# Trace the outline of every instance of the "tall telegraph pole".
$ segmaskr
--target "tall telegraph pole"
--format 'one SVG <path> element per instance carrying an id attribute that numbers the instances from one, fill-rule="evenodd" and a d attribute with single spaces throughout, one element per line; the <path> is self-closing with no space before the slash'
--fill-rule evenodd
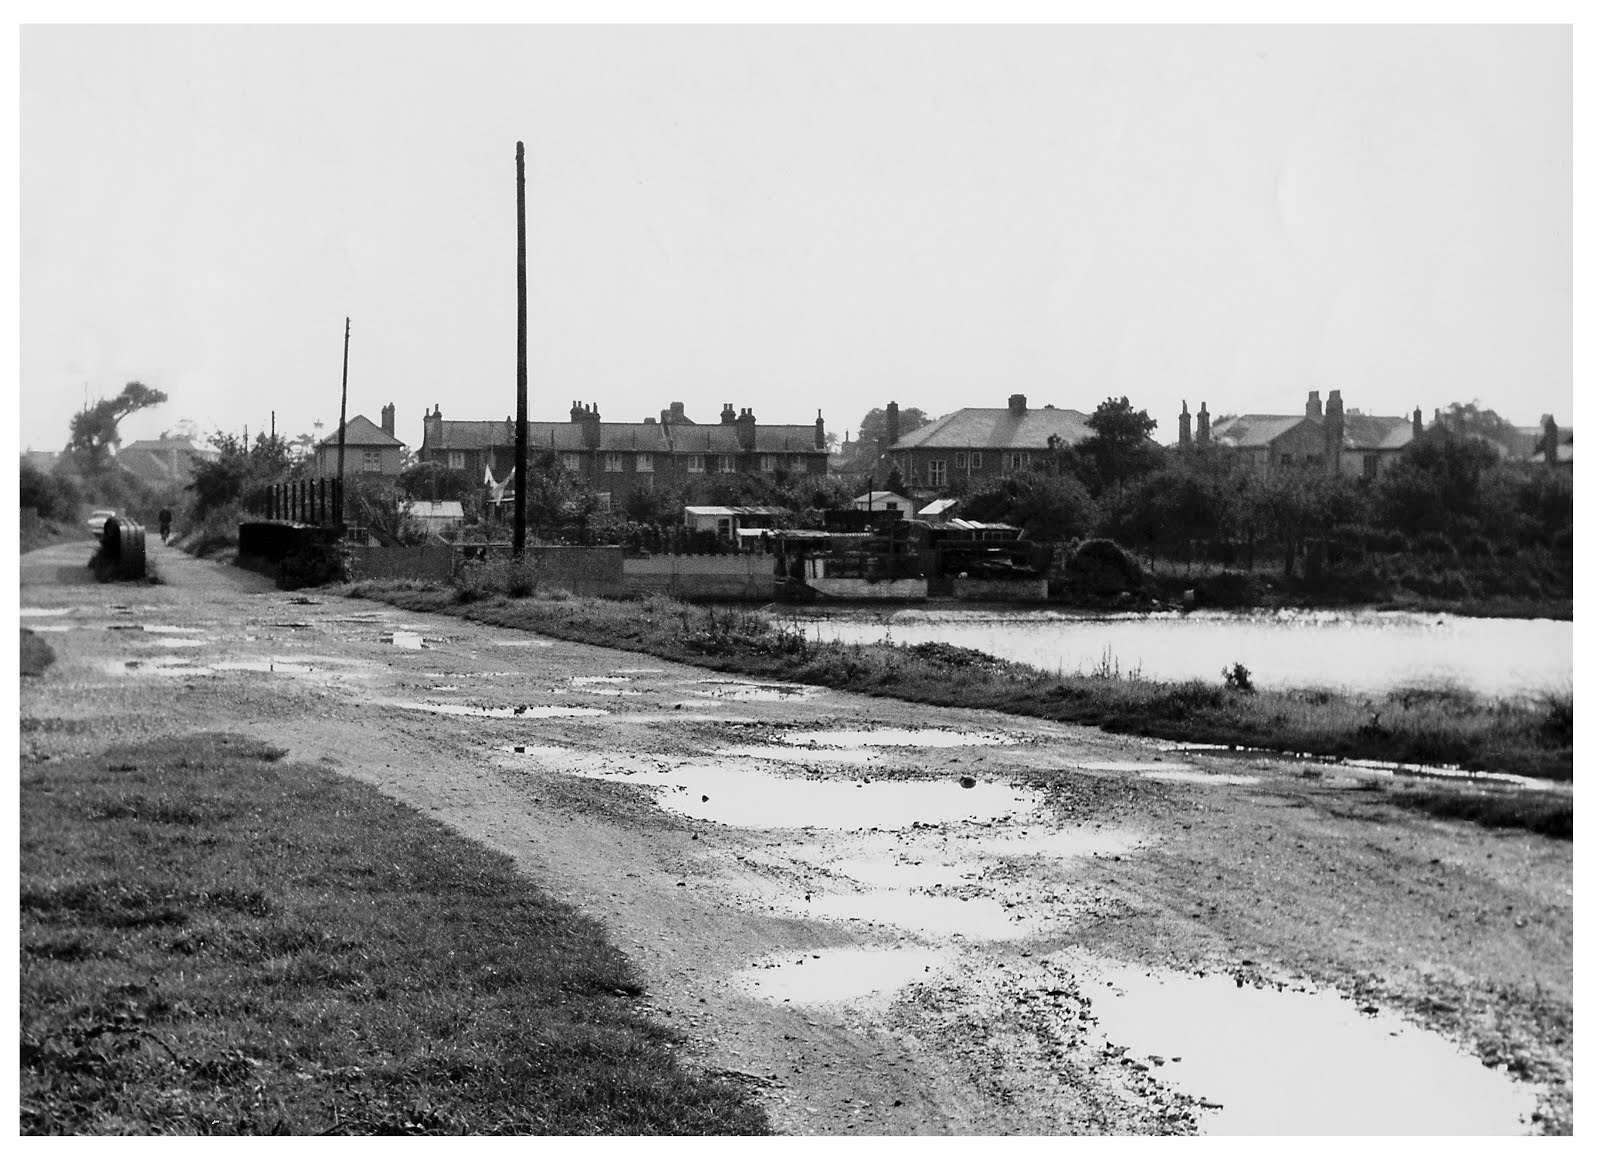
<path id="1" fill-rule="evenodd" d="M 347 401 L 348 369 L 348 359 L 350 328 L 350 320 L 347 315 L 346 322 L 341 390 L 341 403 L 338 439 L 337 466 L 337 477 L 334 487 L 334 526 L 339 529 L 343 529 L 343 485 L 345 474 L 346 409 Z"/>
<path id="2" fill-rule="evenodd" d="M 513 557 L 520 558 L 524 553 L 526 537 L 526 507 L 528 428 L 527 369 L 527 305 L 524 146 L 519 140 L 516 147 L 517 219 L 517 399 L 514 470 L 515 480 L 514 502 Z"/>

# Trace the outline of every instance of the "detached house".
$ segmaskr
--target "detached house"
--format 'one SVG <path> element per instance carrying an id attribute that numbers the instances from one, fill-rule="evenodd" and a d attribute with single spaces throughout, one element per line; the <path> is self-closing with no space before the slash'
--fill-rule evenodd
<path id="1" fill-rule="evenodd" d="M 1079 411 L 1051 406 L 1029 409 L 1025 395 L 1013 394 L 1004 408 L 963 408 L 930 423 L 900 439 L 898 431 L 899 410 L 896 402 L 887 404 L 888 446 L 886 453 L 909 490 L 936 491 L 950 486 L 956 479 L 985 480 L 1028 468 L 1036 458 L 1043 458 L 1056 447 L 1074 446 L 1094 434 L 1087 424 L 1089 416 Z"/>
<path id="2" fill-rule="evenodd" d="M 787 475 L 825 476 L 828 456 L 821 412 L 813 424 L 760 424 L 751 408 L 736 410 L 726 403 L 717 424 L 697 424 L 686 415 L 681 401 L 638 423 L 602 421 L 596 406 L 573 402 L 567 422 L 529 421 L 529 458 L 544 452 L 556 454 L 565 468 L 581 477 L 606 501 L 621 501 L 632 489 L 683 488 L 690 492 L 720 474 L 743 474 L 776 480 Z M 476 481 L 503 484 L 515 465 L 515 421 L 446 420 L 437 406 L 424 416 L 424 436 L 418 458 L 467 473 Z"/>
<path id="3" fill-rule="evenodd" d="M 394 436 L 395 410 L 392 403 L 381 408 L 382 427 L 375 425 L 362 414 L 354 417 L 345 424 L 345 476 L 370 476 L 394 479 L 400 475 L 404 462 L 406 446 Z M 338 476 L 339 434 L 337 428 L 334 433 L 316 444 L 314 452 L 314 473 L 319 476 Z"/>
<path id="4" fill-rule="evenodd" d="M 186 486 L 191 482 L 194 466 L 220 459 L 220 452 L 213 448 L 197 446 L 188 438 L 170 438 L 164 434 L 158 439 L 133 441 L 120 448 L 115 461 L 118 467 L 153 487 L 159 488 L 176 484 Z"/>
<path id="5" fill-rule="evenodd" d="M 1394 462 L 1411 442 L 1424 434 L 1420 408 L 1410 418 L 1345 413 L 1340 390 L 1330 390 L 1325 411 L 1319 391 L 1310 391 L 1303 416 L 1249 414 L 1222 419 L 1213 427 L 1204 401 L 1196 418 L 1191 416 L 1185 403 L 1179 417 L 1179 448 L 1212 445 L 1225 449 L 1253 470 L 1264 473 L 1295 467 L 1319 468 L 1333 474 L 1373 477 Z M 1192 421 L 1198 418 L 1198 430 L 1191 435 Z"/>

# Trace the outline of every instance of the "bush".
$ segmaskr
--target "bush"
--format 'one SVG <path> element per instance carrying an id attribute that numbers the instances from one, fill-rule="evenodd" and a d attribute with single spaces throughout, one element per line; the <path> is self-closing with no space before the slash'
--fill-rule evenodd
<path id="1" fill-rule="evenodd" d="M 71 478 L 44 472 L 23 460 L 20 466 L 19 507 L 36 509 L 41 518 L 60 521 L 72 521 L 76 519 L 82 499 L 77 487 Z"/>
<path id="2" fill-rule="evenodd" d="M 1455 547 L 1447 537 L 1441 533 L 1435 532 L 1424 532 L 1417 537 L 1414 543 L 1414 550 L 1420 553 L 1450 557 L 1457 555 Z"/>
<path id="3" fill-rule="evenodd" d="M 1145 581 L 1143 569 L 1121 546 L 1110 540 L 1096 539 L 1082 543 L 1074 554 L 1069 566 L 1068 581 L 1074 585 L 1101 595 L 1125 591 L 1137 591 L 1143 588 Z"/>
<path id="4" fill-rule="evenodd" d="M 279 589 L 293 590 L 306 587 L 315 587 L 346 579 L 344 563 L 340 553 L 333 545 L 323 541 L 315 541 L 284 558 L 280 563 L 276 582 Z"/>
<path id="5" fill-rule="evenodd" d="M 1226 667 L 1222 670 L 1225 685 L 1228 689 L 1242 692 L 1250 692 L 1254 689 L 1249 670 L 1241 662 L 1235 662 L 1232 666 Z"/>
<path id="6" fill-rule="evenodd" d="M 1482 558 L 1492 556 L 1494 549 L 1492 543 L 1484 535 L 1473 533 L 1462 538 L 1459 545 L 1459 550 L 1463 556 L 1474 558 Z"/>
<path id="7" fill-rule="evenodd" d="M 1222 607 L 1255 605 L 1259 597 L 1259 587 L 1254 577 L 1247 572 L 1223 571 L 1194 583 L 1197 603 Z"/>
<path id="8" fill-rule="evenodd" d="M 539 589 L 539 564 L 536 558 L 528 557 L 518 560 L 507 557 L 498 557 L 481 564 L 472 562 L 465 562 L 452 581 L 459 601 L 466 602 L 476 600 L 492 595 L 502 595 L 514 598 L 527 598 L 535 595 Z"/>

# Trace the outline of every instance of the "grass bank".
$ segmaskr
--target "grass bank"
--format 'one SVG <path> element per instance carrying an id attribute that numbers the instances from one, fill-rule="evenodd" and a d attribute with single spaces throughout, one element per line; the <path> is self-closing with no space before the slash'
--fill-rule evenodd
<path id="1" fill-rule="evenodd" d="M 730 1086 L 680 1069 L 671 1032 L 635 1014 L 638 980 L 600 926 L 531 886 L 506 860 L 367 787 L 316 768 L 282 763 L 278 753 L 237 737 L 202 735 L 109 750 L 98 757 L 24 763 L 21 776 L 20 967 L 21 1048 L 20 1123 L 24 1134 L 539 1134 L 758 1133 L 766 1130 L 763 1114 Z"/>
<path id="2" fill-rule="evenodd" d="M 481 586 L 463 590 L 405 582 L 363 582 L 340 590 L 422 612 L 445 613 L 576 641 L 627 649 L 723 671 L 947 706 L 995 710 L 1180 742 L 1222 744 L 1294 753 L 1423 765 L 1443 765 L 1563 780 L 1572 778 L 1572 708 L 1570 696 L 1532 705 L 1483 699 L 1455 690 L 1412 689 L 1361 697 L 1323 690 L 1262 691 L 1231 688 L 1222 681 L 1167 683 L 1113 675 L 1057 675 L 962 648 L 936 644 L 911 646 L 820 644 L 753 611 L 694 606 L 659 597 L 636 601 L 569 598 L 560 594 L 507 596 Z"/>

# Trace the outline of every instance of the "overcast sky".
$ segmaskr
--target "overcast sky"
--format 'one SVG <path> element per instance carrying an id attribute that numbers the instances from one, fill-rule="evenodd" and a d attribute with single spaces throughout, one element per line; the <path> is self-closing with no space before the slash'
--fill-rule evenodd
<path id="1" fill-rule="evenodd" d="M 1572 415 L 1572 35 L 1566 27 L 176 27 L 24 27 L 21 37 L 21 446 L 60 448 L 74 410 L 135 378 L 167 392 L 171 402 L 124 424 L 124 439 L 149 437 L 189 419 L 200 427 L 298 434 L 337 421 L 344 317 L 351 316 L 350 414 L 398 406 L 400 439 L 418 446 L 425 408 L 459 419 L 503 418 L 515 411 L 515 142 L 528 148 L 529 375 L 532 418 L 564 418 L 572 399 L 592 401 L 607 420 L 637 421 L 677 400 L 705 423 L 728 401 L 767 422 L 825 421 L 840 436 L 890 398 L 936 415 L 964 406 L 1003 406 L 1009 394 L 1084 411 L 1121 394 L 1159 420 L 1157 439 L 1175 440 L 1180 400 L 1220 413 L 1300 413 L 1308 390 L 1341 389 L 1347 408 L 1394 415 L 1476 399 L 1518 423 Z"/>

